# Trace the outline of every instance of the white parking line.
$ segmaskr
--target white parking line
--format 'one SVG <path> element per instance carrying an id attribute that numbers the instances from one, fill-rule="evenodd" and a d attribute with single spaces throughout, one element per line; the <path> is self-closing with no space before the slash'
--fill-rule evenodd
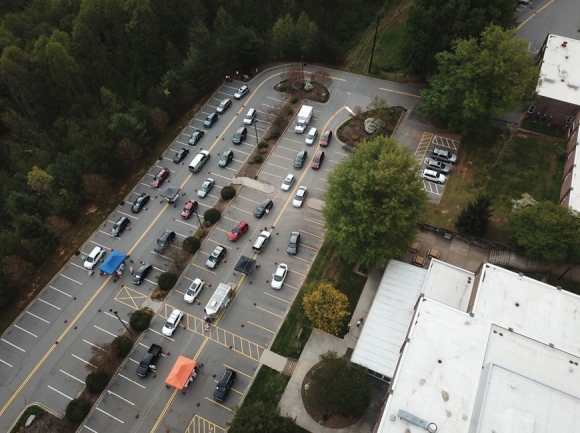
<path id="1" fill-rule="evenodd" d="M 50 322 L 34 314 L 29 312 L 30 311 L 26 311 L 26 313 L 48 324 L 50 323 Z"/>
<path id="2" fill-rule="evenodd" d="M 260 173 L 267 175 L 281 179 L 285 177 L 276 175 L 263 171 Z"/>
<path id="3" fill-rule="evenodd" d="M 36 338 L 38 338 L 38 336 L 32 333 L 17 325 L 14 325 L 14 327 L 19 329 L 28 334 Z"/>
<path id="4" fill-rule="evenodd" d="M 174 142 L 181 144 L 181 145 L 185 145 L 185 146 L 189 145 L 188 143 L 184 143 L 177 140 Z M 185 135 L 189 136 L 189 134 L 182 134 Z"/>
<path id="5" fill-rule="evenodd" d="M 198 203 L 200 206 L 204 206 L 210 208 L 214 207 L 213 206 L 205 204 L 205 203 L 198 202 Z M 209 197 L 212 197 L 217 199 L 217 197 L 208 194 Z"/>
<path id="6" fill-rule="evenodd" d="M 89 430 L 94 433 L 98 433 L 97 431 L 92 429 L 85 425 L 83 427 Z"/>
<path id="7" fill-rule="evenodd" d="M 83 342 L 84 342 L 96 348 L 97 348 L 102 351 L 108 353 L 108 351 L 84 339 L 83 338 Z"/>
<path id="8" fill-rule="evenodd" d="M 136 406 L 134 405 L 136 404 L 122 397 L 117 394 L 113 393 L 113 392 L 109 390 L 106 392 L 110 395 L 112 395 L 132 405 L 132 406 Z"/>
<path id="9" fill-rule="evenodd" d="M 27 352 L 23 349 L 17 346 L 12 343 L 11 343 L 4 339 L 1 339 L 1 341 L 2 341 L 11 346 L 12 346 L 17 349 L 25 353 Z"/>
<path id="10" fill-rule="evenodd" d="M 85 385 L 85 381 L 82 380 L 66 372 L 61 369 L 60 372 L 81 383 L 84 385 Z"/>
<path id="11" fill-rule="evenodd" d="M 274 114 L 263 111 L 256 110 L 258 111 L 256 112 L 263 114 L 276 117 L 275 116 Z M 260 121 L 268 124 L 272 124 L 271 123 L 266 121 L 262 119 L 257 119 L 260 120 Z M 280 107 L 273 107 L 276 108 L 280 109 Z M 263 104 L 261 105 L 265 105 L 267 106 L 269 105 Z M 271 107 L 270 105 L 269 107 Z"/>
<path id="12" fill-rule="evenodd" d="M 229 167 L 225 167 L 226 169 L 236 172 L 239 170 L 235 169 Z M 237 161 L 240 162 L 242 161 Z"/>
<path id="13" fill-rule="evenodd" d="M 98 407 L 96 409 L 104 414 L 117 421 L 123 424 L 125 423 L 121 420 L 117 418 L 106 412 Z"/>
<path id="14" fill-rule="evenodd" d="M 63 274 L 60 274 L 60 276 L 61 276 L 80 285 L 82 285 L 82 283 L 71 278 Z"/>
<path id="15" fill-rule="evenodd" d="M 281 108 L 280 106 L 274 106 L 262 103 L 261 105 L 263 105 L 267 107 L 274 108 L 278 110 L 282 109 Z M 269 113 L 264 113 L 275 117 L 276 115 Z"/>
<path id="16" fill-rule="evenodd" d="M 243 154 L 247 155 L 251 154 L 249 152 L 245 152 L 238 149 L 238 150 L 235 151 Z"/>
<path id="17" fill-rule="evenodd" d="M 71 295 L 54 287 L 49 285 L 48 287 L 66 296 L 71 297 L 72 297 Z"/>
<path id="18" fill-rule="evenodd" d="M 56 305 L 50 303 L 40 298 L 38 298 L 39 301 L 54 308 L 59 310 L 60 312 L 61 308 L 56 306 Z"/>
<path id="19" fill-rule="evenodd" d="M 210 174 L 214 177 L 219 177 L 231 182 L 231 178 L 224 176 L 222 176 L 214 172 L 213 172 Z"/>
<path id="20" fill-rule="evenodd" d="M 116 237 L 111 234 L 107 232 L 100 230 L 99 231 L 99 232 L 108 236 L 115 238 Z"/>
<path id="21" fill-rule="evenodd" d="M 12 365 L 1 359 L 0 358 L 0 362 L 12 368 L 13 368 L 13 365 Z"/>
<path id="22" fill-rule="evenodd" d="M 138 217 L 136 217 L 130 214 L 125 214 L 127 213 L 121 212 L 119 210 L 119 213 L 130 218 L 132 218 L 136 220 L 138 220 Z"/>
<path id="23" fill-rule="evenodd" d="M 72 401 L 74 399 L 72 398 L 58 390 L 54 388 L 49 385 L 47 385 L 47 387 L 59 394 L 63 396 Z"/>
<path id="24" fill-rule="evenodd" d="M 85 364 L 90 366 L 94 368 L 96 368 L 96 366 L 74 354 L 71 354 L 71 356 L 72 356 L 79 360 Z"/>
<path id="25" fill-rule="evenodd" d="M 243 164 L 245 161 L 242 161 L 237 159 L 233 159 L 233 161 L 238 162 Z M 233 170 L 236 171 L 238 170 Z M 245 153 L 244 151 L 243 153 Z"/>
<path id="26" fill-rule="evenodd" d="M 111 250 L 111 249 L 103 245 L 93 241 L 92 239 L 91 242 L 92 243 L 93 243 L 102 248 L 109 250 Z"/>
<path id="27" fill-rule="evenodd" d="M 144 389 L 146 389 L 146 387 L 121 374 L 118 375 L 118 376 L 125 379 L 130 382 Z"/>
<path id="28" fill-rule="evenodd" d="M 108 331 L 104 329 L 99 327 L 99 326 L 94 325 L 95 328 L 114 337 L 117 337 L 117 335 Z"/>
<path id="29" fill-rule="evenodd" d="M 175 222 L 178 222 L 189 226 L 195 229 L 197 229 L 197 226 L 194 225 L 186 222 L 180 219 L 175 219 Z"/>
<path id="30" fill-rule="evenodd" d="M 285 100 L 281 100 L 271 97 L 268 96 L 267 99 L 270 99 L 275 101 L 280 102 L 284 104 L 286 102 Z"/>
<path id="31" fill-rule="evenodd" d="M 156 282 L 146 279 L 144 280 L 152 284 L 156 284 Z M 164 271 L 158 268 L 153 268 L 158 270 L 160 270 L 158 271 L 164 272 Z"/>

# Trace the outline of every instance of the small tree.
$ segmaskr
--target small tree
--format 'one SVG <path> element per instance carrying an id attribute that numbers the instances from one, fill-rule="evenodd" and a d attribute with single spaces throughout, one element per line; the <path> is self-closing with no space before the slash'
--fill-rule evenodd
<path id="1" fill-rule="evenodd" d="M 130 352 L 133 346 L 133 342 L 127 335 L 122 335 L 117 337 L 112 341 L 111 345 L 115 353 L 118 357 L 123 358 L 127 356 Z"/>
<path id="2" fill-rule="evenodd" d="M 99 175 L 92 173 L 88 173 L 83 175 L 82 176 L 83 186 L 86 193 L 91 199 L 98 201 L 104 201 L 110 198 L 112 194 L 112 191 L 108 181 Z"/>
<path id="3" fill-rule="evenodd" d="M 210 224 L 214 224 L 221 219 L 221 214 L 219 210 L 215 208 L 211 208 L 204 212 L 204 220 L 210 222 Z"/>
<path id="4" fill-rule="evenodd" d="M 95 373 L 100 373 L 111 374 L 115 365 L 114 350 L 111 343 L 98 343 L 91 347 L 91 353 L 92 355 L 86 368 L 91 371 Z"/>
<path id="5" fill-rule="evenodd" d="M 111 375 L 103 372 L 95 372 L 88 374 L 85 381 L 88 391 L 93 394 L 98 394 L 102 392 L 106 388 L 108 384 L 111 379 Z"/>
<path id="6" fill-rule="evenodd" d="M 161 274 L 158 279 L 158 284 L 161 290 L 165 291 L 169 291 L 173 288 L 176 283 L 178 279 L 178 276 L 174 274 L 169 272 L 164 272 L 166 273 Z"/>
<path id="7" fill-rule="evenodd" d="M 148 328 L 150 324 L 152 317 L 152 312 L 149 310 L 137 310 L 132 313 L 130 317 L 130 326 L 138 332 L 140 332 Z"/>
<path id="8" fill-rule="evenodd" d="M 346 295 L 334 288 L 332 284 L 328 282 L 322 282 L 317 286 L 312 284 L 306 288 L 307 293 L 303 299 L 303 307 L 306 315 L 310 321 L 314 326 L 322 331 L 335 335 L 339 334 L 343 320 L 350 314 L 348 310 L 349 304 L 348 298 Z"/>
<path id="9" fill-rule="evenodd" d="M 65 413 L 66 417 L 71 421 L 76 423 L 82 421 L 88 414 L 91 408 L 90 402 L 84 399 L 81 398 L 70 401 L 66 408 Z"/>
<path id="10" fill-rule="evenodd" d="M 185 238 L 182 243 L 182 248 L 190 254 L 195 254 L 199 249 L 201 245 L 201 244 L 200 240 L 195 237 L 191 236 L 186 238 Z"/>
<path id="11" fill-rule="evenodd" d="M 228 186 L 223 187 L 221 193 L 221 197 L 225 200 L 229 200 L 233 198 L 236 194 L 236 191 L 234 187 L 230 185 L 226 185 Z"/>
<path id="12" fill-rule="evenodd" d="M 155 128 L 160 135 L 163 136 L 165 130 L 169 124 L 170 120 L 169 114 L 163 110 L 159 108 L 154 108 L 149 111 L 149 116 Z"/>
<path id="13" fill-rule="evenodd" d="M 135 169 L 137 164 L 142 155 L 142 148 L 136 143 L 128 138 L 123 138 L 117 145 L 117 149 L 119 154 L 123 159 L 127 165 L 131 165 Z"/>
<path id="14" fill-rule="evenodd" d="M 362 107 L 358 105 L 353 108 L 354 115 L 354 119 L 358 120 L 360 128 L 363 128 L 364 124 L 364 113 L 365 113 Z"/>
<path id="15" fill-rule="evenodd" d="M 386 98 L 378 95 L 374 95 L 371 100 L 367 106 L 367 111 L 383 109 L 384 110 L 388 109 L 388 102 Z"/>
<path id="16" fill-rule="evenodd" d="M 328 71 L 322 69 L 314 72 L 310 75 L 312 80 L 313 81 L 318 83 L 323 86 L 327 89 L 329 89 L 333 82 L 333 80 L 328 72 Z M 317 92 L 320 94 L 320 91 Z"/>
<path id="17" fill-rule="evenodd" d="M 71 239 L 71 233 L 73 230 L 73 226 L 71 222 L 64 218 L 57 216 L 52 215 L 47 218 L 47 225 L 49 229 L 59 241 L 61 244 Z"/>
<path id="18" fill-rule="evenodd" d="M 492 200 L 486 195 L 476 196 L 475 201 L 468 203 L 457 218 L 456 226 L 460 233 L 463 233 L 472 236 L 484 236 L 487 232 L 492 214 Z"/>
<path id="19" fill-rule="evenodd" d="M 330 416 L 337 413 L 347 417 L 359 417 L 365 412 L 371 401 L 371 395 L 370 378 L 362 367 L 355 364 L 343 357 L 338 358 L 336 352 L 328 352 L 320 356 L 320 364 L 313 372 L 306 396 L 306 402 Z"/>

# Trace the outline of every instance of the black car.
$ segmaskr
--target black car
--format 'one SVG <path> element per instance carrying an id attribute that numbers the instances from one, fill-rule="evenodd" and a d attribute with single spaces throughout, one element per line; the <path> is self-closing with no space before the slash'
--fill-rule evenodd
<path id="1" fill-rule="evenodd" d="M 229 390 L 235 381 L 236 379 L 236 372 L 230 369 L 226 369 L 217 385 L 215 390 L 213 394 L 213 398 L 218 401 L 225 401 Z"/>
<path id="2" fill-rule="evenodd" d="M 300 242 L 300 233 L 298 232 L 292 232 L 291 235 L 289 243 L 287 249 L 287 254 L 292 255 L 296 255 L 297 253 Z"/>
<path id="3" fill-rule="evenodd" d="M 271 199 L 267 199 L 258 205 L 253 214 L 255 217 L 260 218 L 271 209 L 272 209 L 273 205 L 273 201 Z"/>
<path id="4" fill-rule="evenodd" d="M 293 167 L 298 169 L 302 168 L 307 157 L 307 152 L 306 150 L 303 150 L 299 151 L 296 157 L 294 162 Z"/>
<path id="5" fill-rule="evenodd" d="M 229 163 L 233 160 L 233 151 L 230 149 L 222 153 L 222 154 L 217 164 L 221 167 L 227 167 Z"/>
<path id="6" fill-rule="evenodd" d="M 139 285 L 144 281 L 153 268 L 151 264 L 147 263 L 143 263 L 141 266 L 133 276 L 132 280 L 134 284 Z"/>
<path id="7" fill-rule="evenodd" d="M 188 141 L 188 144 L 192 146 L 196 145 L 203 137 L 205 133 L 204 131 L 200 130 L 196 130 L 191 136 Z"/>
<path id="8" fill-rule="evenodd" d="M 185 148 L 182 148 L 181 150 L 177 152 L 173 159 L 173 162 L 176 163 L 180 163 L 189 153 L 189 149 Z"/>
<path id="9" fill-rule="evenodd" d="M 163 253 L 166 247 L 168 242 L 172 241 L 175 238 L 176 234 L 172 230 L 166 229 L 162 235 L 157 241 L 157 243 L 154 248 L 154 251 L 158 253 Z"/>
<path id="10" fill-rule="evenodd" d="M 139 213 L 145 205 L 150 199 L 150 196 L 146 193 L 142 193 L 135 201 L 131 209 L 133 213 Z"/>
<path id="11" fill-rule="evenodd" d="M 245 141 L 247 133 L 247 128 L 243 126 L 238 128 L 233 137 L 232 142 L 235 144 L 239 144 L 244 141 Z"/>
<path id="12" fill-rule="evenodd" d="M 204 127 L 210 128 L 218 119 L 218 114 L 215 112 L 211 112 L 207 117 L 204 122 Z"/>
<path id="13" fill-rule="evenodd" d="M 112 230 L 111 233 L 113 236 L 118 237 L 130 223 L 130 219 L 124 216 L 123 216 L 119 218 L 119 219 L 114 225 Z"/>

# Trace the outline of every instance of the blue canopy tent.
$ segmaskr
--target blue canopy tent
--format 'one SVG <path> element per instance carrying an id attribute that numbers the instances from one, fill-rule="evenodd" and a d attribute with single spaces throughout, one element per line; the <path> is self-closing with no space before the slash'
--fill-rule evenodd
<path id="1" fill-rule="evenodd" d="M 116 272 L 123 264 L 123 262 L 127 256 L 127 255 L 118 251 L 112 250 L 101 266 L 100 265 L 98 269 L 102 272 L 108 274 L 112 274 Z"/>

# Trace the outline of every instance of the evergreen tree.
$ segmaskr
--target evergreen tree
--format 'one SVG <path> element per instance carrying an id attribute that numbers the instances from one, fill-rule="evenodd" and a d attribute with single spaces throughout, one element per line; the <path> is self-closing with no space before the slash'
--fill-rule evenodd
<path id="1" fill-rule="evenodd" d="M 492 214 L 492 201 L 488 196 L 484 195 L 476 197 L 475 201 L 469 203 L 462 211 L 458 217 L 456 222 L 456 226 L 460 233 L 469 235 L 482 237 L 486 234 L 489 227 L 490 218 Z"/>

